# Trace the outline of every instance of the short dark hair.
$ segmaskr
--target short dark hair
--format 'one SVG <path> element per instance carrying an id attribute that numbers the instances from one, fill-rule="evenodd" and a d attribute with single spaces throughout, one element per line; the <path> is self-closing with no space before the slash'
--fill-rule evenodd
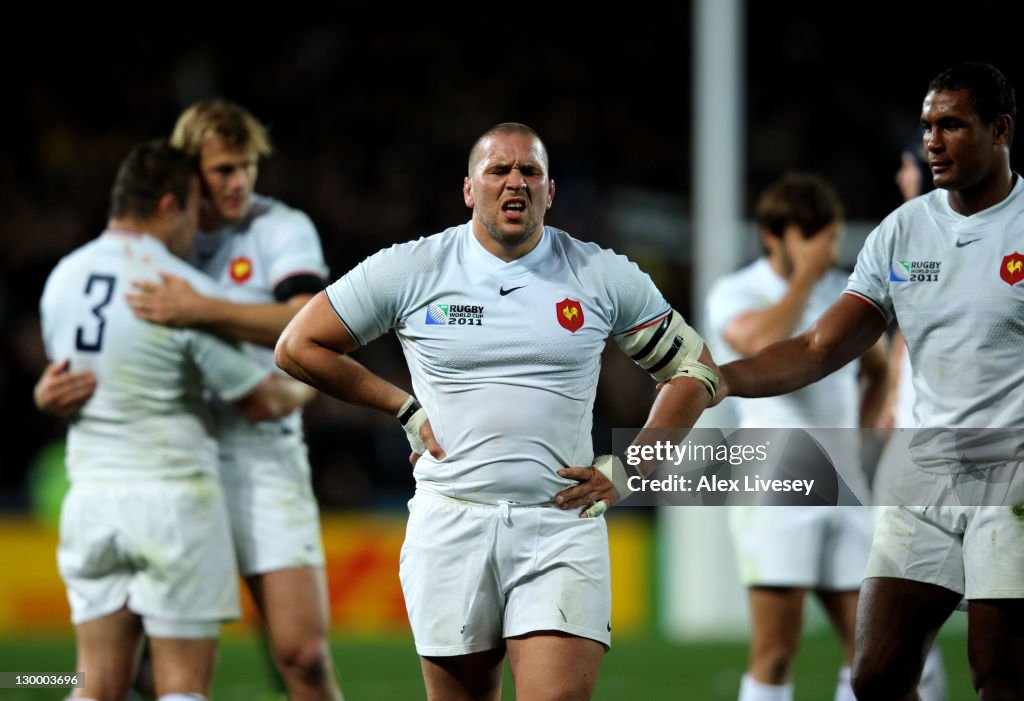
<path id="1" fill-rule="evenodd" d="M 547 150 L 542 140 L 535 130 L 524 124 L 516 122 L 504 122 L 491 127 L 476 140 L 471 148 L 468 160 L 468 172 L 471 177 L 476 163 L 484 156 L 482 147 L 485 140 L 493 136 L 499 135 L 518 134 L 534 138 L 540 146 L 545 169 L 550 169 Z"/>
<path id="2" fill-rule="evenodd" d="M 928 86 L 927 92 L 965 89 L 970 91 L 970 102 L 984 124 L 991 124 L 999 114 L 1008 114 L 1015 124 L 1016 110 L 1015 93 L 1012 83 L 995 67 L 988 63 L 973 61 L 961 63 L 946 69 L 933 78 Z"/>
<path id="3" fill-rule="evenodd" d="M 111 218 L 131 217 L 148 218 L 155 214 L 161 197 L 169 192 L 183 208 L 191 194 L 192 180 L 197 174 L 195 161 L 180 150 L 172 147 L 166 139 L 156 139 L 135 145 L 120 164 L 110 195 L 110 214 Z"/>
<path id="4" fill-rule="evenodd" d="M 835 190 L 820 176 L 808 173 L 788 172 L 772 183 L 762 192 L 755 209 L 755 219 L 759 227 L 780 238 L 789 225 L 796 225 L 806 238 L 812 237 L 827 226 L 843 218 L 843 209 Z"/>

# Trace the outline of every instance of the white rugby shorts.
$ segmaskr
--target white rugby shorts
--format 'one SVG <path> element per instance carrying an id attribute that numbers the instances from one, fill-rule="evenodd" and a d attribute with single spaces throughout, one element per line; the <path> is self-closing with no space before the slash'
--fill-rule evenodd
<path id="1" fill-rule="evenodd" d="M 310 480 L 310 469 L 305 445 L 301 442 L 256 440 L 250 445 L 220 446 L 220 472 L 225 494 L 239 570 L 243 576 L 262 574 L 276 570 L 295 567 L 322 567 L 325 563 L 318 509 Z"/>
<path id="2" fill-rule="evenodd" d="M 607 528 L 604 518 L 580 519 L 578 510 L 563 511 L 552 506 L 523 506 L 507 503 L 495 505 L 462 501 L 419 490 L 409 502 L 410 514 L 400 560 L 400 576 L 417 651 L 421 656 L 454 656 L 502 647 L 505 639 L 538 631 L 559 631 L 610 645 L 611 587 Z"/>
<path id="3" fill-rule="evenodd" d="M 729 507 L 729 521 L 740 579 L 745 586 L 772 586 L 839 591 L 859 590 L 870 550 L 874 523 L 871 506 L 735 506 Z"/>
<path id="4" fill-rule="evenodd" d="M 124 606 L 141 617 L 147 633 L 156 637 L 216 638 L 221 621 L 237 618 L 240 614 L 237 574 L 227 515 L 219 482 L 213 475 L 161 480 L 78 480 L 73 483 L 62 505 L 57 566 L 66 586 L 74 624 L 78 624 L 114 613 Z"/>
<path id="5" fill-rule="evenodd" d="M 901 480 L 901 487 L 914 498 L 911 505 L 882 507 L 865 577 L 894 577 L 935 584 L 964 595 L 967 600 L 1024 598 L 1024 481 L 1024 473 L 1018 464 L 1007 464 L 989 469 L 946 474 L 916 469 Z M 918 505 L 921 500 L 934 505 Z"/>

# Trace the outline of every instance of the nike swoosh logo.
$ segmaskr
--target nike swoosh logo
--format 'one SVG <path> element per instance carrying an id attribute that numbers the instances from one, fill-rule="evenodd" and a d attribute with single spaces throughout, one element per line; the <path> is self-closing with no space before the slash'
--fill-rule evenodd
<path id="1" fill-rule="evenodd" d="M 501 296 L 505 296 L 516 290 L 523 288 L 525 285 L 520 286 L 507 289 L 507 290 L 500 286 L 499 293 Z"/>
<path id="2" fill-rule="evenodd" d="M 954 245 L 958 248 L 962 248 L 981 239 L 970 239 L 972 240 L 963 241 L 957 240 Z"/>

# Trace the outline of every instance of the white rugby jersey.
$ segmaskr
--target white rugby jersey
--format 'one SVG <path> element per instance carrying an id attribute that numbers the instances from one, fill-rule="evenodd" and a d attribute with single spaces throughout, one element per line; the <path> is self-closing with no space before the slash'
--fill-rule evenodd
<path id="1" fill-rule="evenodd" d="M 1024 329 L 1024 185 L 1018 175 L 1010 195 L 999 204 L 968 217 L 955 212 L 948 203 L 948 191 L 938 189 L 907 202 L 887 217 L 868 237 L 846 291 L 873 305 L 888 321 L 897 320 L 904 335 L 911 360 L 917 423 L 924 428 L 1008 428 L 1024 426 L 1024 364 L 1021 360 Z M 918 432 L 912 445 L 920 465 L 939 468 L 946 458 L 955 457 L 952 445 L 941 447 L 937 441 L 953 439 L 955 432 Z M 925 442 L 931 442 L 930 458 L 924 458 Z"/>
<path id="2" fill-rule="evenodd" d="M 856 362 L 850 364 L 817 382 L 789 394 L 772 397 L 733 399 L 740 427 L 789 428 L 853 428 L 859 426 L 859 392 Z M 707 341 L 716 360 L 720 364 L 742 357 L 722 336 L 730 322 L 743 312 L 767 308 L 777 303 L 788 290 L 789 282 L 774 271 L 766 257 L 762 257 L 743 268 L 719 279 L 709 291 L 706 303 L 706 315 L 709 332 Z M 847 276 L 835 268 L 825 274 L 814 287 L 794 334 L 803 333 L 841 295 L 845 287 Z"/>
<path id="3" fill-rule="evenodd" d="M 375 254 L 328 287 L 327 296 L 341 320 L 359 343 L 364 345 L 394 327 L 404 349 L 415 392 L 427 412 L 435 435 L 448 456 L 441 464 L 424 454 L 413 471 L 419 487 L 449 496 L 483 502 L 545 503 L 572 482 L 555 474 L 563 466 L 591 466 L 594 457 L 591 437 L 592 413 L 602 354 L 607 338 L 664 316 L 671 309 L 648 276 L 626 258 L 593 244 L 581 242 L 556 229 L 545 226 L 539 245 L 523 257 L 507 263 L 487 252 L 474 237 L 470 222 L 430 237 L 395 246 Z"/>
<path id="4" fill-rule="evenodd" d="M 195 330 L 167 327 L 136 319 L 124 299 L 134 280 L 158 281 L 159 271 L 181 276 L 203 294 L 216 294 L 216 284 L 171 254 L 160 240 L 146 234 L 108 230 L 99 237 L 63 258 L 49 276 L 40 303 L 43 335 L 48 357 L 55 361 L 71 358 L 71 370 L 91 370 L 97 377 L 97 391 L 70 425 L 66 459 L 69 477 L 178 477 L 196 474 L 216 474 L 217 458 L 209 409 L 203 399 L 204 388 L 212 390 L 229 402 L 249 394 L 267 375 L 266 369 L 220 338 Z"/>
<path id="5" fill-rule="evenodd" d="M 289 207 L 274 199 L 253 194 L 249 214 L 240 222 L 216 231 L 198 233 L 187 260 L 219 282 L 221 289 L 215 296 L 240 304 L 264 304 L 277 302 L 273 291 L 282 280 L 298 275 L 313 275 L 326 281 L 327 269 L 318 235 L 309 217 L 301 211 Z M 277 421 L 250 423 L 228 407 L 215 403 L 222 445 L 235 442 L 248 443 L 260 436 L 272 437 L 289 436 L 295 440 L 301 440 L 301 410 Z M 267 369 L 277 372 L 272 349 L 243 342 L 242 347 Z"/>

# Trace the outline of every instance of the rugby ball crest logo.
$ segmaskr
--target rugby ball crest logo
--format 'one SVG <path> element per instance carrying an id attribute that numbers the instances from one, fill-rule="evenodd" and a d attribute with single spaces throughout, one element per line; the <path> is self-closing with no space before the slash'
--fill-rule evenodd
<path id="1" fill-rule="evenodd" d="M 252 277 L 253 267 L 251 260 L 243 255 L 230 261 L 229 266 L 229 274 L 232 280 L 237 283 L 243 283 Z"/>
<path id="2" fill-rule="evenodd" d="M 1015 252 L 1004 257 L 1000 267 L 1000 276 L 1009 285 L 1014 286 L 1024 278 L 1024 254 Z"/>
<path id="3" fill-rule="evenodd" d="M 570 332 L 574 333 L 584 325 L 584 316 L 582 307 L 579 301 L 566 298 L 556 304 L 556 317 L 559 324 Z"/>

